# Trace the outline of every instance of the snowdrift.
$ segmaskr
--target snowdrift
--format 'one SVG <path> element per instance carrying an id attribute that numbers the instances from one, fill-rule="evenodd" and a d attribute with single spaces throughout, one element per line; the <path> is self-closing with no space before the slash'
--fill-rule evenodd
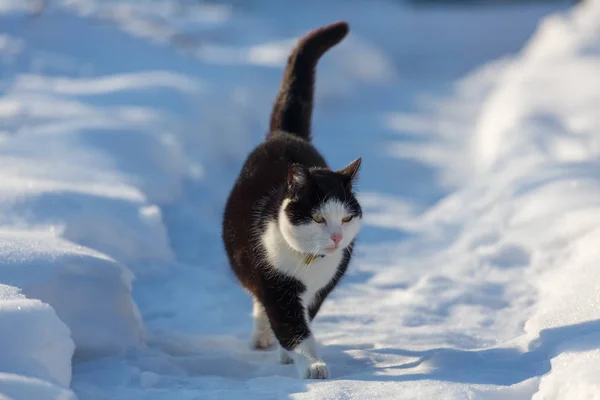
<path id="1" fill-rule="evenodd" d="M 74 348 L 74 344 L 70 337 L 69 329 L 57 316 L 53 309 L 47 304 L 25 297 L 14 288 L 3 284 L 0 288 L 1 303 L 0 321 L 2 325 L 0 345 L 2 356 L 0 363 L 0 369 L 44 380 L 68 387 L 71 379 L 71 358 Z M 8 374 L 0 374 L 0 394 L 5 382 L 15 380 Z"/>
<path id="2" fill-rule="evenodd" d="M 261 19 L 217 5 L 199 14 L 178 12 L 165 5 L 147 10 L 137 2 L 112 3 L 65 1 L 60 27 L 39 27 L 38 36 L 64 34 L 64 48 L 85 51 L 71 33 L 83 29 L 97 53 L 88 56 L 100 69 L 41 51 L 14 32 L 0 36 L 0 58 L 10 75 L 0 95 L 0 352 L 0 397 L 31 399 L 126 398 L 268 397 L 321 398 L 599 399 L 600 331 L 600 269 L 595 267 L 600 256 L 600 135 L 600 1 L 586 1 L 571 11 L 546 17 L 520 54 L 494 62 L 468 74 L 445 100 L 419 100 L 419 108 L 410 114 L 387 111 L 406 108 L 425 87 L 428 91 L 495 54 L 510 51 L 510 36 L 526 35 L 525 21 L 543 12 L 534 8 L 469 16 L 467 12 L 411 15 L 391 4 L 375 11 L 357 5 L 341 13 L 357 22 L 357 33 L 326 59 L 319 71 L 316 140 L 335 165 L 362 153 L 366 161 L 360 189 L 367 222 L 351 272 L 315 321 L 315 332 L 334 376 L 329 382 L 299 382 L 290 367 L 277 365 L 274 351 L 258 354 L 247 349 L 250 307 L 228 273 L 218 242 L 219 209 L 244 153 L 260 138 L 272 96 L 293 37 L 306 27 L 286 20 L 274 2 L 264 6 Z M 229 29 L 239 39 L 234 46 L 210 43 L 194 52 L 202 80 L 190 74 L 189 62 L 161 47 L 191 23 Z M 17 61 L 25 51 L 55 66 L 23 74 Z M 439 44 L 415 40 L 416 20 L 445 37 Z M 111 43 L 123 59 L 134 50 L 145 56 L 118 67 L 106 62 Z M 492 50 L 474 33 L 488 27 L 505 41 Z M 380 26 L 398 26 L 401 45 L 380 35 Z M 0 13 L 23 8 L 21 1 L 0 1 Z M 113 31 L 86 22 L 104 16 L 117 28 Z M 378 12 L 379 24 L 360 23 L 364 12 Z M 339 18 L 337 9 L 324 6 L 320 19 Z M 151 18 L 165 16 L 166 26 L 145 24 Z"/>
<path id="3" fill-rule="evenodd" d="M 559 13 L 545 18 L 518 57 L 489 64 L 460 81 L 452 98 L 431 104 L 439 110 L 435 126 L 423 117 L 397 114 L 390 118 L 392 126 L 409 126 L 416 133 L 431 132 L 436 138 L 433 144 L 399 145 L 391 153 L 441 167 L 440 181 L 453 191 L 425 213 L 397 222 L 389 212 L 380 212 L 373 220 L 377 225 L 397 226 L 418 235 L 416 239 L 391 251 L 404 267 L 402 280 L 419 282 L 419 296 L 390 296 L 388 302 L 395 306 L 419 311 L 406 316 L 411 325 L 422 327 L 429 318 L 442 325 L 435 333 L 424 331 L 419 339 L 406 333 L 407 339 L 428 344 L 427 335 L 446 336 L 446 344 L 466 352 L 434 351 L 418 362 L 429 377 L 476 384 L 491 383 L 510 386 L 499 391 L 471 386 L 476 398 L 495 398 L 493 392 L 505 394 L 500 398 L 569 399 L 600 398 L 600 388 L 597 378 L 600 337 L 600 271 L 597 267 L 600 214 L 600 113 L 600 2 L 588 1 L 567 13 Z M 387 272 L 377 283 L 396 279 L 397 272 Z"/>
<path id="4" fill-rule="evenodd" d="M 62 78 L 31 73 L 10 75 L 14 70 L 6 68 L 9 77 L 0 96 L 0 329 L 0 396 L 17 399 L 70 399 L 76 397 L 70 390 L 72 357 L 81 362 L 103 356 L 120 354 L 144 344 L 145 334 L 140 312 L 132 297 L 133 278 L 165 273 L 173 257 L 157 202 L 167 203 L 177 198 L 182 171 L 178 149 L 169 142 L 169 133 L 164 130 L 166 115 L 151 108 L 115 105 L 115 99 L 154 88 L 187 92 L 199 89 L 195 81 L 170 72 L 152 71 L 95 78 Z M 35 44 L 4 34 L 0 43 L 3 66 L 13 66 L 11 60 Z M 17 11 L 23 4 L 0 2 L 0 13 Z M 101 97 L 113 96 L 109 106 Z"/>

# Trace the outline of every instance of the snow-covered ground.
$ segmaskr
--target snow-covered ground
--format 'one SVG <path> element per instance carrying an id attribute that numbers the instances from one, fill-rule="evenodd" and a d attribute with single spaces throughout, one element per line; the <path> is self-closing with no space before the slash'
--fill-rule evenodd
<path id="1" fill-rule="evenodd" d="M 310 3 L 295 1 L 210 2 L 64 0 L 50 3 L 41 14 L 28 14 L 28 0 L 0 0 L 0 398 L 16 399 L 356 399 L 600 399 L 600 112 L 600 0 L 588 0 L 571 10 L 552 5 L 411 9 L 396 1 L 361 2 L 337 0 Z M 220 217 L 224 200 L 245 155 L 263 137 L 285 59 L 296 37 L 313 28 L 342 18 L 351 22 L 352 34 L 328 54 L 319 64 L 314 139 L 334 167 L 363 156 L 360 196 L 367 219 L 350 272 L 316 318 L 314 330 L 333 377 L 327 381 L 299 381 L 292 365 L 278 365 L 276 351 L 257 352 L 249 349 L 251 303 L 229 271 L 220 240 Z"/>

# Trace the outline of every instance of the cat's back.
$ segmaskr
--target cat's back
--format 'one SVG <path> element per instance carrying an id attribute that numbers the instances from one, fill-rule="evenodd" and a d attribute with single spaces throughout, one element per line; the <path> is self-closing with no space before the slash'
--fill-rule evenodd
<path id="1" fill-rule="evenodd" d="M 242 200 L 235 208 L 258 201 L 285 183 L 289 168 L 292 164 L 297 163 L 310 167 L 311 166 L 326 167 L 326 162 L 316 149 L 309 142 L 286 133 L 279 133 L 266 140 L 255 148 L 246 159 L 230 195 L 230 200 L 237 204 L 236 200 Z"/>
<path id="2" fill-rule="evenodd" d="M 309 167 L 327 167 L 325 160 L 310 142 L 306 140 L 285 132 L 277 132 L 262 143 L 250 154 L 245 163 L 240 175 L 240 179 L 264 178 L 270 181 L 283 183 L 286 177 L 290 165 L 297 163 Z"/>

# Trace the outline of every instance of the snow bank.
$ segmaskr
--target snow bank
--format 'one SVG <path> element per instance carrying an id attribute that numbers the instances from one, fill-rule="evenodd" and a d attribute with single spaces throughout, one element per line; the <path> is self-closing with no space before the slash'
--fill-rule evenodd
<path id="1" fill-rule="evenodd" d="M 183 128 L 168 113 L 150 105 L 155 99 L 174 98 L 170 92 L 192 95 L 202 89 L 197 80 L 173 72 L 156 70 L 94 77 L 57 77 L 38 74 L 17 74 L 0 102 L 0 116 L 7 138 L 0 148 L 3 168 L 0 172 L 0 223 L 19 226 L 52 226 L 63 238 L 99 251 L 125 264 L 140 278 L 165 271 L 173 257 L 159 205 L 169 204 L 179 198 L 183 179 L 198 167 L 187 162 L 179 141 L 173 139 L 174 133 Z"/>
<path id="2" fill-rule="evenodd" d="M 454 288 L 479 281 L 501 289 L 499 308 L 488 302 L 494 314 L 476 309 L 485 305 L 485 297 L 467 306 L 451 320 L 463 331 L 480 326 L 493 326 L 489 340 L 500 352 L 518 348 L 521 359 L 514 366 L 524 371 L 523 378 L 542 375 L 534 399 L 577 399 L 598 398 L 598 348 L 600 344 L 600 271 L 598 267 L 600 232 L 600 161 L 600 78 L 600 1 L 587 1 L 567 13 L 556 14 L 545 19 L 522 53 L 513 60 L 488 66 L 467 78 L 457 88 L 463 103 L 442 106 L 442 122 L 436 126 L 440 140 L 439 149 L 426 148 L 412 157 L 424 160 L 451 161 L 443 173 L 458 189 L 420 217 L 401 223 L 402 228 L 421 233 L 420 245 L 412 244 L 408 251 L 424 246 L 435 255 L 408 261 L 409 266 L 440 264 L 444 270 L 453 271 Z M 433 129 L 427 121 L 403 117 L 399 122 L 411 122 L 414 129 Z M 475 125 L 469 126 L 462 117 L 476 111 Z M 453 155 L 440 153 L 444 143 L 457 150 Z M 420 272 L 416 270 L 405 277 L 409 281 Z M 466 140 L 459 138 L 461 132 L 470 132 Z M 406 249 L 400 251 L 401 257 L 410 257 Z M 480 339 L 486 335 L 484 330 L 478 333 Z M 443 113 L 457 111 L 451 116 Z"/>
<path id="3" fill-rule="evenodd" d="M 0 398 L 3 400 L 27 400 L 31 399 L 58 400 L 76 400 L 77 398 L 73 392 L 68 389 L 52 384 L 50 382 L 34 378 L 25 377 L 25 376 L 0 372 Z"/>
<path id="4" fill-rule="evenodd" d="M 600 292 L 594 283 L 600 279 L 600 270 L 594 265 L 600 254 L 596 245 L 600 239 L 600 183 L 598 179 L 600 148 L 600 117 L 597 111 L 600 107 L 600 1 L 587 1 L 570 13 L 555 15 L 546 19 L 521 56 L 501 77 L 496 88 L 487 101 L 478 123 L 473 149 L 474 163 L 483 179 L 493 178 L 502 182 L 503 192 L 511 194 L 510 211 L 506 215 L 505 235 L 524 242 L 533 250 L 532 268 L 527 272 L 534 276 L 539 298 L 534 313 L 525 326 L 525 332 L 537 334 L 549 329 L 600 320 Z"/>
<path id="5" fill-rule="evenodd" d="M 143 329 L 140 315 L 131 297 L 133 270 L 141 277 L 164 270 L 172 256 L 159 208 L 148 200 L 146 192 L 167 190 L 170 197 L 175 195 L 179 174 L 170 158 L 169 145 L 161 142 L 159 135 L 142 132 L 148 124 L 159 125 L 151 111 L 133 107 L 102 107 L 70 97 L 74 95 L 91 96 L 131 89 L 143 90 L 154 83 L 160 86 L 184 85 L 188 82 L 170 74 L 143 73 L 139 78 L 131 75 L 82 80 L 63 80 L 27 75 L 17 79 L 0 100 L 0 116 L 10 135 L 0 148 L 0 245 L 3 257 L 0 261 L 0 281 L 20 288 L 26 296 L 42 300 L 54 308 L 57 314 L 70 328 L 77 348 L 76 355 L 83 357 L 120 352 L 143 341 Z M 139 150 L 139 157 L 131 157 L 133 145 Z M 164 201 L 167 195 L 155 195 Z"/>
<path id="6" fill-rule="evenodd" d="M 598 383 L 598 377 L 600 373 L 600 341 L 597 334 L 595 338 L 580 337 L 576 339 L 577 347 L 582 344 L 595 348 L 581 353 L 577 351 L 566 351 L 552 359 L 552 371 L 550 375 L 541 379 L 539 390 L 532 398 L 532 400 L 570 399 L 579 400 L 595 400 L 600 399 L 600 383 Z"/>
<path id="7" fill-rule="evenodd" d="M 0 397 L 13 399 L 65 399 L 74 397 L 68 389 L 71 379 L 71 357 L 75 347 L 68 328 L 58 317 L 49 305 L 26 297 L 15 287 L 0 283 L 0 355 Z M 0 253 L 2 258 L 8 255 L 1 249 Z"/>
<path id="8" fill-rule="evenodd" d="M 0 278 L 4 283 L 20 288 L 26 297 L 38 299 L 52 306 L 61 320 L 69 327 L 79 355 L 83 357 L 120 352 L 141 342 L 143 332 L 138 310 L 131 298 L 131 272 L 102 254 L 60 239 L 50 233 L 23 231 L 0 231 Z"/>
<path id="9" fill-rule="evenodd" d="M 167 271 L 173 257 L 160 210 L 155 202 L 167 203 L 177 198 L 185 167 L 184 160 L 165 128 L 168 117 L 149 107 L 95 105 L 97 96 L 117 96 L 129 91 L 143 91 L 153 87 L 163 90 L 198 91 L 196 82 L 175 74 L 150 71 L 86 79 L 53 78 L 40 75 L 20 75 L 0 98 L 0 120 L 4 129 L 0 151 L 0 281 L 17 289 L 28 299 L 41 299 L 43 306 L 28 308 L 0 299 L 0 319 L 6 319 L 10 331 L 1 336 L 13 350 L 3 371 L 46 380 L 53 378 L 58 386 L 54 388 L 15 377 L 4 379 L 16 390 L 29 387 L 57 398 L 68 398 L 70 392 L 61 392 L 60 386 L 69 387 L 73 348 L 57 345 L 58 337 L 76 345 L 75 356 L 80 360 L 123 352 L 144 342 L 144 329 L 140 313 L 132 298 L 132 283 L 134 276 L 144 277 Z M 35 349 L 40 346 L 49 346 L 52 351 L 49 355 Z M 48 325 L 50 316 L 58 321 L 57 325 Z M 50 378 L 39 373 L 45 369 L 49 370 Z M 44 331 L 44 341 L 35 335 Z M 29 354 L 22 349 L 27 346 L 33 349 Z M 48 367 L 52 360 L 61 365 Z M 20 336 L 24 337 L 23 342 L 15 342 Z"/>
<path id="10" fill-rule="evenodd" d="M 159 205 L 177 200 L 189 166 L 172 133 L 180 128 L 169 114 L 152 106 L 153 96 L 164 97 L 174 92 L 191 96 L 201 90 L 198 80 L 169 71 L 157 70 L 90 76 L 84 65 L 77 71 L 84 74 L 78 77 L 59 77 L 51 70 L 78 65 L 72 59 L 39 50 L 35 41 L 26 41 L 10 34 L 0 35 L 0 58 L 10 67 L 2 78 L 3 91 L 0 95 L 0 271 L 0 372 L 0 394 L 14 399 L 74 399 L 68 388 L 71 378 L 71 358 L 86 360 L 95 357 L 119 354 L 143 344 L 145 336 L 141 315 L 132 297 L 132 280 L 168 272 L 173 256 Z M 0 1 L 0 14 L 21 11 L 22 2 Z M 19 73 L 25 47 L 34 67 L 27 73 Z"/>
<path id="11" fill-rule="evenodd" d="M 519 159 L 526 157 L 533 161 L 542 161 L 539 157 L 561 164 L 590 160 L 599 152 L 600 138 L 594 133 L 597 126 L 596 111 L 600 96 L 597 90 L 598 53 L 597 36 L 600 30 L 597 26 L 598 15 L 597 2 L 589 1 L 577 8 L 575 12 L 566 15 L 558 14 L 548 18 L 544 21 L 520 57 L 499 79 L 496 90 L 487 98 L 477 125 L 473 145 L 474 164 L 481 174 L 500 165 L 508 159 L 514 159 L 516 151 Z M 527 134 L 522 134 L 525 127 Z"/>
<path id="12" fill-rule="evenodd" d="M 0 370 L 13 372 L 31 376 L 53 380 L 68 387 L 71 379 L 70 358 L 74 349 L 69 330 L 58 318 L 51 307 L 37 300 L 31 300 L 22 295 L 6 293 L 13 287 L 1 284 L 2 298 L 0 318 L 2 329 L 1 339 L 2 347 L 2 358 L 0 362 Z"/>

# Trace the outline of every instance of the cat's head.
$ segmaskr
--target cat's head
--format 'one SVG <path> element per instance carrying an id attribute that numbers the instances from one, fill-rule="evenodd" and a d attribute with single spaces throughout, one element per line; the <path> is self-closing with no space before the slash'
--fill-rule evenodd
<path id="1" fill-rule="evenodd" d="M 286 193 L 279 215 L 279 224 L 283 237 L 292 248 L 302 253 L 313 254 L 331 255 L 346 248 L 354 239 L 359 232 L 362 215 L 362 210 L 355 196 L 353 188 L 358 176 L 361 159 L 359 158 L 342 169 L 335 171 L 324 168 L 307 168 L 301 165 L 293 165 L 288 174 Z"/>

